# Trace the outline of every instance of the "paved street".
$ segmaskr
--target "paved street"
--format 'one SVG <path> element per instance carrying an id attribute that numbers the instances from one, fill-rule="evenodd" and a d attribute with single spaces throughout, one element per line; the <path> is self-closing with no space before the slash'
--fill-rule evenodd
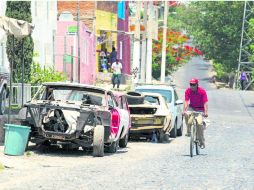
<path id="1" fill-rule="evenodd" d="M 15 157 L 6 156 L 2 154 L 3 147 L 0 147 L 0 162 L 10 167 L 0 173 L 0 189 L 22 189 L 26 190 L 31 189 L 97 189 L 153 189 L 182 189 L 217 189 L 254 190 L 254 139 L 254 92 L 242 92 L 225 89 L 226 90 L 217 90 L 213 84 L 209 83 L 209 71 L 212 67 L 207 63 L 198 58 L 194 58 L 190 63 L 182 67 L 174 76 L 176 85 L 181 97 L 183 97 L 184 88 L 187 87 L 189 79 L 194 76 L 201 79 L 201 86 L 205 87 L 208 91 L 209 103 L 209 118 L 211 121 L 211 125 L 206 132 L 206 149 L 201 150 L 201 156 L 189 157 L 189 139 L 184 136 L 173 140 L 169 143 L 161 144 L 156 144 L 144 142 L 133 142 L 129 143 L 128 148 L 120 150 L 117 154 L 112 155 L 108 154 L 102 158 L 93 158 L 91 154 L 87 154 L 81 151 L 71 152 L 53 149 L 47 150 L 36 150 L 32 148 L 32 152 L 31 156 Z"/>

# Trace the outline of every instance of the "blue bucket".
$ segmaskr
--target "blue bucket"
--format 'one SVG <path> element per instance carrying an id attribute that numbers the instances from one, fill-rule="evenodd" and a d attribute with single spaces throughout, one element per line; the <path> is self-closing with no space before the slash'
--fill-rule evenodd
<path id="1" fill-rule="evenodd" d="M 29 134 L 31 130 L 30 127 L 18 125 L 10 124 L 5 124 L 5 128 L 4 126 L 5 132 L 4 153 L 8 155 L 12 155 L 16 156 L 23 155 L 25 151 L 27 145 Z"/>

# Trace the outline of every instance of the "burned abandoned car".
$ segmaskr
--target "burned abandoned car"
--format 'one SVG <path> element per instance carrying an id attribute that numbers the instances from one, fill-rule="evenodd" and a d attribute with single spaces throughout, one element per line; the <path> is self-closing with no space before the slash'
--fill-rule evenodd
<path id="1" fill-rule="evenodd" d="M 148 139 L 152 139 L 155 134 L 159 142 L 168 141 L 170 133 L 172 129 L 172 115 L 169 110 L 166 102 L 164 97 L 160 94 L 156 93 L 141 93 L 139 96 L 137 91 L 136 94 L 132 93 L 133 94 L 131 98 L 127 97 L 128 101 L 130 110 L 132 126 L 130 130 L 130 138 L 145 137 Z M 138 99 L 142 99 L 139 102 Z M 144 102 L 141 105 L 140 102 Z"/>
<path id="2" fill-rule="evenodd" d="M 125 143 L 129 125 L 125 125 L 121 122 L 120 113 L 116 100 L 112 92 L 94 86 L 78 84 L 64 83 L 44 83 L 38 91 L 32 101 L 26 104 L 20 111 L 19 115 L 22 125 L 31 126 L 30 141 L 37 144 L 46 143 L 54 143 L 58 144 L 67 143 L 77 148 L 82 147 L 83 149 L 92 148 L 94 156 L 104 156 L 104 146 L 109 152 L 113 153 L 117 151 L 118 145 L 124 147 L 128 144 L 118 143 L 124 141 Z"/>

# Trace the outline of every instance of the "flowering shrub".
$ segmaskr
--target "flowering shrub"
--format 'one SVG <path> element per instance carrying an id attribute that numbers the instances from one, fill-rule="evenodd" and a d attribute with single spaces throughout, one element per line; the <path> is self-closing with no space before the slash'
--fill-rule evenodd
<path id="1" fill-rule="evenodd" d="M 181 32 L 168 30 L 167 32 L 166 51 L 166 74 L 168 74 L 174 70 L 174 67 L 178 66 L 180 64 L 188 62 L 188 61 L 191 57 L 199 55 L 203 55 L 203 54 L 199 49 L 186 45 L 182 45 L 190 39 L 185 35 L 181 34 Z M 161 57 L 162 47 L 163 31 L 161 28 L 158 32 L 158 41 L 154 41 L 153 44 L 153 77 L 155 78 L 159 78 L 160 76 L 160 71 Z"/>

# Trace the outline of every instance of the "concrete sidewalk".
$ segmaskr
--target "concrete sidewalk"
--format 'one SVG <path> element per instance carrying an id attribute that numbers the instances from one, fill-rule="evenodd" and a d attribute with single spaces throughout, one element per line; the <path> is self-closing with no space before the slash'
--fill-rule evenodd
<path id="1" fill-rule="evenodd" d="M 120 84 L 119 89 L 115 87 L 114 89 L 113 86 L 113 85 L 109 83 L 105 82 L 103 83 L 96 83 L 95 86 L 101 87 L 107 90 L 118 91 L 126 92 L 131 90 L 132 89 L 131 85 L 125 84 Z"/>

